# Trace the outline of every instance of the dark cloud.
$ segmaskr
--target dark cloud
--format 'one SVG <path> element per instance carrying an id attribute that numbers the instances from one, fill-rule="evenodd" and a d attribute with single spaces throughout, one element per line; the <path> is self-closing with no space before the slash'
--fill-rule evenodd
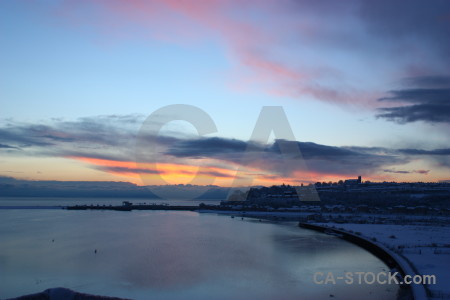
<path id="1" fill-rule="evenodd" d="M 410 171 L 398 170 L 394 170 L 387 169 L 383 170 L 383 172 L 390 173 L 403 174 L 407 174 L 411 173 Z"/>
<path id="2" fill-rule="evenodd" d="M 218 171 L 222 168 L 234 169 L 235 165 L 244 164 L 257 170 L 267 176 L 293 176 L 299 171 L 305 171 L 304 164 L 313 173 L 351 175 L 360 174 L 364 176 L 393 169 L 392 166 L 405 164 L 414 160 L 420 155 L 447 167 L 450 149 L 392 149 L 380 147 L 332 146 L 308 142 L 289 141 L 279 139 L 268 145 L 247 142 L 242 140 L 217 137 L 197 138 L 165 136 L 154 137 L 138 135 L 144 139 L 149 138 L 149 143 L 154 143 L 156 147 L 154 155 L 147 161 L 141 161 L 137 163 L 148 163 L 152 162 L 190 164 L 189 159 L 210 159 L 208 166 L 217 168 L 199 171 L 204 175 L 223 177 L 229 177 L 231 175 Z M 110 118 L 104 116 L 97 118 L 83 118 L 73 122 L 57 120 L 50 124 L 35 124 L 9 123 L 0 128 L 1 148 L 8 149 L 22 145 L 22 151 L 10 151 L 8 155 L 36 155 L 50 157 L 70 157 L 82 159 L 98 159 L 123 162 L 134 161 L 136 140 L 139 124 L 128 117 L 115 116 Z M 100 166 L 93 161 L 85 160 L 89 167 L 106 172 L 149 174 L 160 173 L 155 170 L 150 170 L 144 165 L 131 168 L 120 166 Z M 284 153 L 279 149 L 296 149 L 301 152 Z M 420 174 L 426 174 L 426 172 L 413 171 Z M 396 171 L 397 174 L 407 174 L 400 171 Z"/>
<path id="3" fill-rule="evenodd" d="M 334 159 L 338 157 L 354 157 L 359 155 L 358 151 L 354 151 L 346 148 L 322 145 L 310 142 L 302 142 L 277 140 L 269 147 L 269 151 L 279 154 L 281 154 L 280 149 L 280 142 L 286 143 L 295 143 L 301 151 L 302 155 L 304 159 L 311 159 L 318 158 L 326 160 L 330 159 Z"/>
<path id="4" fill-rule="evenodd" d="M 427 175 L 430 171 L 431 170 L 414 170 L 415 173 L 423 174 Z"/>
<path id="5" fill-rule="evenodd" d="M 384 166 L 407 163 L 408 159 L 404 156 L 393 154 L 393 151 L 386 149 L 376 152 L 372 148 L 356 147 L 333 147 L 321 145 L 314 145 L 314 148 L 304 147 L 309 144 L 305 142 L 305 145 L 299 145 L 302 152 L 307 165 L 310 169 L 317 172 L 328 173 L 354 175 L 354 174 L 369 175 L 374 173 Z M 314 151 L 315 147 L 321 149 L 321 151 Z"/>
<path id="6" fill-rule="evenodd" d="M 240 164 L 243 157 L 248 160 L 243 163 L 270 171 L 280 175 L 291 175 L 300 168 L 299 157 L 282 154 L 280 148 L 280 143 L 294 144 L 298 147 L 309 170 L 314 172 L 352 175 L 356 173 L 366 175 L 379 171 L 390 172 L 384 166 L 388 166 L 409 163 L 416 155 L 436 155 L 443 156 L 450 155 L 450 149 L 436 149 L 432 150 L 414 149 L 392 149 L 380 147 L 364 147 L 348 146 L 338 147 L 318 144 L 310 142 L 303 142 L 279 140 L 265 147 L 253 144 L 251 150 L 261 151 L 243 155 L 247 146 L 246 142 L 237 140 L 214 137 L 179 142 L 172 145 L 164 154 L 182 158 L 211 158 Z M 428 174 L 428 170 L 394 171 L 389 173 L 406 174 L 411 173 Z"/>
<path id="7" fill-rule="evenodd" d="M 405 104 L 400 106 L 380 108 L 377 117 L 400 123 L 408 123 L 417 121 L 421 121 L 433 123 L 450 123 L 450 77 L 444 76 L 421 76 L 423 77 L 408 78 L 405 83 L 417 87 L 390 91 L 389 96 L 381 98 L 378 101 Z"/>
<path id="8" fill-rule="evenodd" d="M 36 134 L 36 130 L 31 126 L 23 126 L 25 127 L 20 126 L 10 126 L 5 129 L 5 128 L 0 129 L 0 141 L 7 144 L 12 147 L 19 148 L 25 148 L 35 146 L 51 146 L 53 143 L 46 138 L 43 137 Z"/>
<path id="9" fill-rule="evenodd" d="M 426 150 L 416 149 L 399 149 L 398 151 L 404 154 L 411 155 L 427 155 L 450 156 L 450 148 L 445 148 L 441 149 Z"/>
<path id="10" fill-rule="evenodd" d="M 413 149 L 409 148 L 407 149 L 399 149 L 398 152 L 405 156 L 413 158 L 422 157 L 437 164 L 438 166 L 448 168 L 450 167 L 450 148 L 433 149 L 429 150 L 419 149 Z"/>
<path id="11" fill-rule="evenodd" d="M 18 147 L 10 146 L 11 145 L 0 144 L 0 148 L 7 149 L 19 149 Z"/>
<path id="12" fill-rule="evenodd" d="M 116 167 L 118 166 L 96 166 L 95 168 L 102 171 L 107 172 L 118 173 L 123 174 L 127 174 L 131 173 L 136 174 L 160 174 L 161 172 L 157 170 L 146 169 L 140 168 Z"/>
<path id="13" fill-rule="evenodd" d="M 215 137 L 213 138 L 205 138 L 192 141 L 184 141 L 180 143 L 176 143 L 164 154 L 175 156 L 181 158 L 212 158 L 239 164 L 244 163 L 250 166 L 261 168 L 279 175 L 288 176 L 299 170 L 303 170 L 303 163 L 299 160 L 303 159 L 309 170 L 316 172 L 354 175 L 355 173 L 368 174 L 380 168 L 385 165 L 389 165 L 403 163 L 407 161 L 403 156 L 388 154 L 389 150 L 380 151 L 381 148 L 347 147 L 337 147 L 317 144 L 310 142 L 303 142 L 280 140 L 276 140 L 270 145 L 266 147 L 256 144 L 251 145 L 252 152 L 243 154 L 248 147 L 247 143 L 243 141 Z M 280 149 L 282 142 L 290 150 L 294 144 L 300 151 L 303 157 L 299 157 L 297 151 L 290 153 L 282 153 Z M 374 149 L 379 149 L 377 154 Z M 244 157 L 247 161 L 241 161 Z"/>
<path id="14" fill-rule="evenodd" d="M 218 171 L 203 171 L 198 173 L 199 175 L 208 176 L 216 177 L 227 178 L 234 178 L 234 176 L 233 175 Z"/>
<path id="15" fill-rule="evenodd" d="M 72 150 L 60 149 L 48 150 L 44 150 L 40 151 L 40 156 L 59 156 L 69 158 L 83 158 L 94 159 L 115 161 L 122 162 L 128 162 L 133 160 L 134 158 L 127 153 L 132 151 L 128 150 L 130 149 L 115 148 L 115 150 L 113 151 L 106 148 L 102 150 L 96 149 L 92 149 L 91 151 L 84 149 Z"/>
<path id="16" fill-rule="evenodd" d="M 167 150 L 166 154 L 178 157 L 189 157 L 193 158 L 210 157 L 217 156 L 228 153 L 238 153 L 243 152 L 247 149 L 247 144 L 246 142 L 234 139 L 229 139 L 215 137 L 207 138 L 191 140 L 182 140 L 175 144 Z"/>
<path id="17" fill-rule="evenodd" d="M 408 174 L 415 173 L 427 175 L 430 171 L 428 170 L 414 170 L 408 171 L 404 170 L 386 169 L 382 171 L 387 173 L 404 174 Z"/>
<path id="18" fill-rule="evenodd" d="M 16 122 L 10 121 L 0 127 L 0 142 L 12 148 L 26 150 L 26 154 L 37 156 L 58 156 L 62 157 L 75 156 L 79 156 L 91 158 L 121 160 L 131 160 L 133 156 L 134 139 L 139 125 L 142 123 L 143 117 L 139 115 L 126 115 L 122 116 L 113 115 L 109 116 L 101 116 L 80 118 L 74 121 L 53 120 L 44 124 L 33 124 Z"/>
<path id="19" fill-rule="evenodd" d="M 412 0 L 407 2 L 396 0 L 382 0 L 378 1 L 360 1 L 360 11 L 365 29 L 371 34 L 373 38 L 381 40 L 388 50 L 392 57 L 401 55 L 401 60 L 404 64 L 403 73 L 418 75 L 404 79 L 402 83 L 405 87 L 389 91 L 387 96 L 378 100 L 389 104 L 378 110 L 377 117 L 402 124 L 420 121 L 431 123 L 450 123 L 450 77 L 448 73 L 433 74 L 434 70 L 442 70 L 442 66 L 450 65 L 448 53 L 450 53 L 450 1 L 440 0 L 429 2 L 418 0 Z"/>
<path id="20" fill-rule="evenodd" d="M 390 96 L 378 99 L 381 101 L 404 102 L 414 103 L 421 104 L 425 104 L 448 105 L 450 93 L 450 88 L 433 89 L 429 88 L 414 88 L 416 89 L 396 90 L 390 91 Z"/>
<path id="21" fill-rule="evenodd" d="M 229 139 L 217 137 L 212 137 L 193 140 L 183 140 L 172 145 L 164 154 L 180 157 L 198 158 L 205 157 L 223 157 L 233 153 L 242 153 L 248 149 L 248 142 L 235 139 Z M 304 159 L 320 158 L 323 159 L 341 157 L 346 157 L 359 155 L 358 152 L 346 148 L 323 145 L 310 142 L 302 142 L 281 140 L 277 139 L 274 143 L 267 147 L 253 142 L 251 146 L 252 151 L 259 151 L 267 153 L 281 154 L 280 147 L 280 143 L 289 144 L 296 144 L 300 149 Z"/>
<path id="22" fill-rule="evenodd" d="M 444 105 L 444 106 L 429 104 L 419 104 L 417 105 L 388 108 L 381 108 L 380 112 L 377 116 L 378 118 L 382 118 L 402 124 L 419 121 L 422 121 L 432 123 L 450 123 L 450 105 Z"/>

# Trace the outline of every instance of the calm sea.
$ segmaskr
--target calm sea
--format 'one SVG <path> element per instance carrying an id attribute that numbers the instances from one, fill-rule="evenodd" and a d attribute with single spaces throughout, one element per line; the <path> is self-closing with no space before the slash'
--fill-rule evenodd
<path id="1" fill-rule="evenodd" d="M 252 219 L 230 218 L 230 216 L 189 212 L 135 211 L 128 212 L 106 211 L 70 211 L 59 209 L 0 209 L 0 299 L 39 292 L 52 287 L 64 287 L 87 293 L 137 299 L 330 299 L 331 295 L 339 299 L 395 299 L 398 289 L 395 285 L 347 285 L 339 280 L 337 284 L 319 285 L 313 283 L 314 272 L 332 272 L 337 276 L 342 276 L 344 272 L 373 272 L 388 271 L 387 267 L 378 259 L 366 251 L 336 237 L 298 228 L 294 223 L 274 223 Z M 13 200 L 15 205 L 47 204 L 67 205 L 55 199 L 0 199 L 0 206 L 9 205 Z M 118 204 L 117 200 L 104 203 Z"/>

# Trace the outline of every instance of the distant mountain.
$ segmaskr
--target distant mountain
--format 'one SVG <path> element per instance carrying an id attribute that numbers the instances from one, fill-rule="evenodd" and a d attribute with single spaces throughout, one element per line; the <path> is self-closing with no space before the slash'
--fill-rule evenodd
<path id="1" fill-rule="evenodd" d="M 194 199 L 213 199 L 222 200 L 227 198 L 230 188 L 226 188 L 217 186 L 174 185 L 154 186 L 141 186 L 128 182 L 100 181 L 37 181 L 21 180 L 10 177 L 0 177 L 0 197 L 94 197 L 117 198 L 137 198 L 158 199 L 165 198 L 186 199 L 189 194 L 195 195 Z M 166 197 L 159 197 L 162 195 Z"/>

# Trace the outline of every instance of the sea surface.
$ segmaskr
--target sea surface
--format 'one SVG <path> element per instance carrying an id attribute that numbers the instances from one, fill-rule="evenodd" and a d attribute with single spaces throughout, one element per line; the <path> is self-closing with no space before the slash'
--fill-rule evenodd
<path id="1" fill-rule="evenodd" d="M 139 299 L 331 299 L 395 299 L 399 288 L 395 285 L 357 284 L 348 285 L 338 280 L 336 284 L 314 284 L 313 277 L 315 272 L 332 273 L 336 276 L 343 276 L 344 272 L 377 272 L 390 270 L 380 260 L 365 250 L 336 237 L 300 228 L 294 223 L 277 223 L 261 220 L 195 212 L 157 211 L 69 211 L 61 209 L 0 209 L 0 299 L 39 292 L 51 287 L 66 287 L 83 293 Z M 0 206 L 21 205 L 65 205 L 63 199 L 21 199 L 0 198 Z M 103 199 L 105 204 L 117 204 L 124 200 Z M 73 204 L 86 204 L 81 200 L 71 199 Z"/>
<path id="2" fill-rule="evenodd" d="M 196 206 L 202 203 L 210 205 L 215 205 L 220 204 L 220 200 L 213 199 L 193 200 L 167 200 L 151 199 L 129 198 L 70 198 L 48 197 L 44 198 L 36 197 L 0 197 L 0 209 L 8 209 L 14 207 L 20 208 L 35 207 L 37 208 L 42 207 L 56 207 L 76 205 L 88 205 L 92 204 L 97 205 L 122 205 L 122 201 L 127 201 L 137 205 L 138 204 L 160 204 L 175 205 Z"/>

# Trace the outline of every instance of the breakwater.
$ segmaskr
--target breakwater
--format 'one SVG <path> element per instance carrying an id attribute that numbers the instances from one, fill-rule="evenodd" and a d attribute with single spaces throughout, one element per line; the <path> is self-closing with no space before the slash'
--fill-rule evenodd
<path id="1" fill-rule="evenodd" d="M 308 223 L 299 222 L 298 226 L 302 228 L 309 229 L 338 236 L 343 239 L 361 247 L 370 252 L 381 260 L 393 270 L 399 271 L 403 279 L 407 275 L 414 277 L 417 273 L 413 268 L 406 260 L 395 253 L 371 240 L 346 231 L 334 228 Z M 403 284 L 401 285 L 403 292 L 399 295 L 399 299 L 414 299 L 418 300 L 427 299 L 427 292 L 424 285 L 420 284 L 415 284 L 409 285 Z"/>
<path id="2" fill-rule="evenodd" d="M 116 206 L 108 205 L 110 206 L 104 205 L 80 205 L 68 206 L 64 209 L 71 210 L 112 210 L 121 211 L 144 210 L 165 210 L 188 211 L 194 211 L 199 209 L 199 206 L 184 206 L 166 205 L 162 205 L 153 204 L 149 205 L 126 205 Z"/>
<path id="3" fill-rule="evenodd" d="M 339 229 L 331 228 L 308 223 L 304 223 L 300 222 L 299 227 L 336 235 L 365 249 L 373 254 L 377 257 L 381 259 L 385 264 L 391 268 L 396 268 L 404 277 L 405 272 L 392 256 L 383 249 L 377 245 L 366 239 Z"/>

